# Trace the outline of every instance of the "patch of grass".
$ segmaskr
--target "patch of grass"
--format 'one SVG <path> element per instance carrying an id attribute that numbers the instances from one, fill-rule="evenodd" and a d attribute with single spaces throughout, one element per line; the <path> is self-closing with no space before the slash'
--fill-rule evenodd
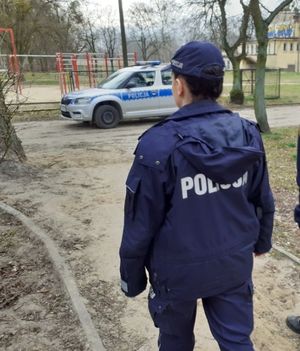
<path id="1" fill-rule="evenodd" d="M 300 78 L 300 74 L 299 72 L 295 72 L 281 71 L 281 80 L 284 82 L 289 83 L 297 81 L 299 82 Z"/>
<path id="2" fill-rule="evenodd" d="M 278 132 L 277 131 L 273 131 L 272 133 L 265 134 L 264 137 L 266 140 L 280 140 L 282 139 L 282 135 Z"/>
<path id="3" fill-rule="evenodd" d="M 268 106 L 277 105 L 296 104 L 296 103 L 300 104 L 300 73 L 294 72 L 286 72 L 282 71 L 280 78 L 280 98 L 266 98 L 266 105 Z M 224 84 L 223 94 L 224 98 L 228 103 L 229 99 L 229 94 L 231 89 L 232 79 L 232 72 L 226 70 L 224 80 L 225 86 Z M 253 106 L 253 96 L 249 94 L 250 90 L 246 82 L 244 85 L 245 97 L 244 106 L 250 107 Z M 266 92 L 266 96 L 270 95 L 271 97 L 274 93 L 274 87 L 271 82 L 269 85 L 266 77 L 266 86 L 265 88 Z"/>
<path id="4" fill-rule="evenodd" d="M 290 190 L 296 190 L 295 177 L 296 173 L 295 168 L 296 148 L 297 132 L 297 128 L 290 127 L 292 128 L 274 128 L 270 134 L 263 134 L 263 138 L 267 155 L 270 179 L 272 187 Z"/>
<path id="5" fill-rule="evenodd" d="M 58 73 L 54 72 L 25 72 L 23 75 L 23 85 L 58 85 L 59 83 L 59 77 Z"/>
<path id="6" fill-rule="evenodd" d="M 58 120 L 60 115 L 60 114 L 59 110 L 46 110 L 42 111 L 20 111 L 14 116 L 13 121 L 14 122 L 18 122 L 37 121 L 54 120 Z"/>
<path id="7" fill-rule="evenodd" d="M 300 258 L 299 237 L 298 230 L 293 217 L 293 212 L 298 199 L 298 190 L 296 182 L 296 144 L 298 127 L 290 127 L 288 128 L 276 128 L 272 129 L 272 133 L 262 135 L 264 142 L 267 158 L 270 182 L 275 199 L 276 206 L 273 237 L 273 242 Z"/>

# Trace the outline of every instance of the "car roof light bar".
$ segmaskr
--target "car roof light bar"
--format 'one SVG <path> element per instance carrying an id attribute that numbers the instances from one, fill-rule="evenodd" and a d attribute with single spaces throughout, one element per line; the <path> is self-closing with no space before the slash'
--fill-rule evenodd
<path id="1" fill-rule="evenodd" d="M 154 60 L 150 61 L 138 61 L 137 60 L 136 65 L 140 66 L 151 65 L 151 66 L 160 65 L 161 62 L 158 60 Z"/>

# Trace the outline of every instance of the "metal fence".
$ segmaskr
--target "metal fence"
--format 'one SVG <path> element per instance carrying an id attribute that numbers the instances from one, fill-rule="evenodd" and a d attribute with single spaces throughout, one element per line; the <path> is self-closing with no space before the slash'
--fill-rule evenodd
<path id="1" fill-rule="evenodd" d="M 56 53 L 56 68 L 59 73 L 59 81 L 62 94 L 64 94 L 71 90 L 79 90 L 83 86 L 96 87 L 99 82 L 113 72 L 124 67 L 124 62 L 120 56 L 111 58 L 104 54 L 88 53 L 78 54 Z M 136 53 L 128 53 L 128 65 L 134 65 L 138 59 Z"/>
<path id="2" fill-rule="evenodd" d="M 265 99 L 279 99 L 280 97 L 281 70 L 282 69 L 265 69 Z M 256 70 L 254 69 L 242 69 L 242 84 L 243 90 L 245 95 L 253 95 L 255 90 Z"/>
<path id="3" fill-rule="evenodd" d="M 107 55 L 99 53 L 98 54 L 84 53 L 77 54 L 71 53 L 59 53 L 55 55 L 16 55 L 19 65 L 19 71 L 13 73 L 17 78 L 18 84 L 9 96 L 10 102 L 12 99 L 16 103 L 23 102 L 22 110 L 25 103 L 29 108 L 39 105 L 45 108 L 50 104 L 56 104 L 60 101 L 61 96 L 71 91 L 78 90 L 83 88 L 94 87 L 111 73 L 123 67 L 123 61 L 120 56 L 111 59 Z M 11 59 L 12 55 L 4 54 L 0 54 L 0 75 L 7 78 L 11 73 Z M 129 65 L 135 64 L 137 58 L 135 53 L 128 53 L 128 59 Z"/>
<path id="4" fill-rule="evenodd" d="M 95 86 L 108 75 L 122 67 L 123 63 L 120 57 L 112 59 L 107 57 L 103 54 L 95 55 L 90 56 L 86 54 L 62 54 L 64 62 L 60 61 L 61 67 L 58 66 L 58 55 L 18 55 L 20 66 L 20 79 L 22 87 L 21 93 L 17 96 L 16 101 L 25 102 L 30 108 L 42 106 L 46 109 L 51 103 L 57 106 L 63 94 L 72 91 Z M 266 99 L 287 99 L 285 101 L 300 102 L 299 75 L 293 72 L 285 72 L 284 70 L 266 69 L 265 85 Z M 253 96 L 255 88 L 255 69 L 243 69 L 242 73 L 243 89 L 246 96 Z M 228 71 L 228 77 L 225 83 L 224 96 L 228 95 L 232 85 L 231 73 Z M 0 55 L 2 63 L 0 71 L 1 76 L 8 68 L 4 64 L 9 61 L 5 57 Z M 132 65 L 136 62 L 136 57 L 132 54 L 129 64 Z"/>

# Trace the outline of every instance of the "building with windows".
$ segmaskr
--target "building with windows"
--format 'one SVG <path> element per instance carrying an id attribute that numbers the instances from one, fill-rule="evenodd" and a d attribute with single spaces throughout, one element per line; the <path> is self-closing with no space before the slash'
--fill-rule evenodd
<path id="1" fill-rule="evenodd" d="M 279 68 L 295 72 L 300 72 L 300 12 L 296 11 L 283 11 L 277 15 L 272 23 L 269 27 L 268 37 L 269 39 L 267 55 L 267 68 Z M 243 68 L 253 67 L 256 61 L 257 47 L 257 40 L 249 40 L 246 46 L 247 58 L 242 64 Z"/>

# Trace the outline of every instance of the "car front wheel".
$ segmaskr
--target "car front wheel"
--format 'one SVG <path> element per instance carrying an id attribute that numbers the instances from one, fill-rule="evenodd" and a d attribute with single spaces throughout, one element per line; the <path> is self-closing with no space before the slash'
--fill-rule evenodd
<path id="1" fill-rule="evenodd" d="M 117 126 L 120 120 L 120 114 L 118 110 L 114 106 L 108 105 L 101 105 L 96 108 L 96 109 L 94 113 L 94 121 L 97 127 L 100 128 L 108 129 L 109 128 L 113 128 Z"/>

